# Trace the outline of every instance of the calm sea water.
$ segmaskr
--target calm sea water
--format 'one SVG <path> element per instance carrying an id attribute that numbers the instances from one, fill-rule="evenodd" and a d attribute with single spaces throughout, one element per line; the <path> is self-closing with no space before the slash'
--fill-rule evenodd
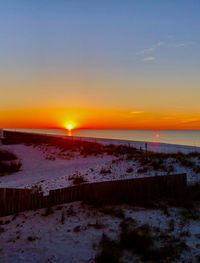
<path id="1" fill-rule="evenodd" d="M 200 130 L 163 130 L 159 131 L 147 130 L 107 130 L 81 129 L 72 131 L 71 134 L 68 134 L 68 131 L 61 129 L 14 129 L 19 131 L 39 133 L 44 134 L 49 134 L 62 135 L 71 136 L 69 135 L 75 136 L 103 138 L 117 139 L 137 141 L 154 142 L 161 142 L 166 143 L 183 145 L 200 146 Z"/>

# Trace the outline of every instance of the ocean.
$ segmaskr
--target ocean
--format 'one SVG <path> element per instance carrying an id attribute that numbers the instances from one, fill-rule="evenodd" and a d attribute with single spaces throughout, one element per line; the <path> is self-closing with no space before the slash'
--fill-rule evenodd
<path id="1" fill-rule="evenodd" d="M 69 133 L 67 130 L 61 129 L 8 129 L 10 130 L 28 132 L 35 133 L 48 134 L 70 136 L 77 136 L 86 137 L 101 138 L 116 139 L 136 141 L 153 142 L 166 143 L 182 145 L 188 145 L 196 147 L 196 146 L 200 146 L 200 130 L 115 130 L 103 129 L 99 130 L 91 129 L 78 129 L 74 130 Z"/>

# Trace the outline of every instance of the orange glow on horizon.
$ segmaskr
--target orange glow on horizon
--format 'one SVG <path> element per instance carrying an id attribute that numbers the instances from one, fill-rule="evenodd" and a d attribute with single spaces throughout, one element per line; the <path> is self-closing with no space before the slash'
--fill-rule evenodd
<path id="1" fill-rule="evenodd" d="M 16 109 L 0 111 L 0 127 L 5 128 L 45 128 L 49 129 L 58 128 L 63 128 L 68 130 L 77 129 L 149 129 L 153 130 L 176 129 L 200 129 L 200 114 L 195 112 L 164 112 L 166 111 L 159 112 L 144 110 L 137 111 L 134 109 L 123 110 L 119 109 L 118 110 L 112 109 L 85 108 L 67 109 L 46 108 L 44 109 Z"/>

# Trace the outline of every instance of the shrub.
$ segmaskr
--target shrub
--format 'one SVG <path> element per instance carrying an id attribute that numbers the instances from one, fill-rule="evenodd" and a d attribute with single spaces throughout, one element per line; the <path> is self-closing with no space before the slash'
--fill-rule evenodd
<path id="1" fill-rule="evenodd" d="M 84 177 L 83 175 L 79 174 L 75 174 L 71 176 L 67 179 L 72 180 L 74 185 L 81 184 L 87 182 L 87 181 Z"/>
<path id="2" fill-rule="evenodd" d="M 67 210 L 67 214 L 68 216 L 72 216 L 76 214 L 72 206 L 70 206 Z"/>
<path id="3" fill-rule="evenodd" d="M 192 234 L 188 231 L 183 231 L 180 233 L 180 237 L 190 237 L 191 235 Z"/>
<path id="4" fill-rule="evenodd" d="M 131 167 L 127 169 L 126 172 L 128 173 L 132 173 L 133 172 L 133 168 Z"/>
<path id="5" fill-rule="evenodd" d="M 16 155 L 14 153 L 7 150 L 0 150 L 0 161 L 13 161 L 18 159 Z"/>
<path id="6" fill-rule="evenodd" d="M 137 173 L 145 173 L 149 170 L 148 169 L 147 167 L 142 167 L 144 168 L 139 168 L 137 171 Z"/>
<path id="7" fill-rule="evenodd" d="M 160 229 L 159 231 L 160 235 L 156 237 L 153 233 L 153 229 L 152 229 L 146 224 L 138 227 L 135 220 L 131 218 L 127 218 L 122 221 L 120 225 L 120 230 L 118 239 L 112 241 L 107 235 L 103 234 L 102 238 L 99 245 L 101 250 L 99 254 L 96 257 L 96 262 L 112 262 L 116 263 L 121 262 L 120 259 L 124 251 L 129 251 L 130 262 L 135 262 L 131 260 L 131 253 L 134 257 L 136 255 L 140 256 L 141 261 L 160 262 L 171 262 L 179 258 L 181 252 L 187 249 L 187 245 L 179 239 L 174 238 L 163 232 L 160 233 Z M 159 243 L 163 245 L 160 246 L 155 246 L 155 239 L 158 239 Z"/>
<path id="8" fill-rule="evenodd" d="M 37 238 L 32 236 L 28 236 L 27 239 L 28 241 L 32 242 L 36 240 Z"/>
<path id="9" fill-rule="evenodd" d="M 12 221 L 8 220 L 7 220 L 3 223 L 6 224 L 8 224 Z"/>
<path id="10" fill-rule="evenodd" d="M 100 211 L 105 214 L 114 216 L 119 218 L 123 218 L 121 219 L 125 218 L 125 215 L 123 210 L 119 208 L 109 207 L 105 207 L 100 210 Z"/>
<path id="11" fill-rule="evenodd" d="M 200 173 L 200 166 L 198 166 L 200 165 L 196 166 L 193 168 L 193 172 L 196 173 Z"/>
<path id="12" fill-rule="evenodd" d="M 142 260 L 146 261 L 161 262 L 173 262 L 170 260 L 173 260 L 179 257 L 180 253 L 186 249 L 187 247 L 185 243 L 183 242 L 173 242 L 168 244 L 163 247 L 155 247 L 151 249 L 145 251 L 145 252 L 142 256 Z"/>
<path id="13" fill-rule="evenodd" d="M 95 156 L 99 154 L 103 154 L 104 153 L 104 149 L 103 145 L 102 145 L 98 143 L 92 142 L 94 143 L 90 143 L 84 142 L 86 143 L 82 145 L 80 153 L 82 153 L 80 154 L 86 157 L 91 155 L 95 155 Z"/>
<path id="14" fill-rule="evenodd" d="M 22 163 L 18 161 L 13 161 L 9 162 L 0 162 L 0 176 L 5 176 L 3 175 L 10 174 L 16 172 L 18 172 L 20 169 L 22 165 Z"/>
<path id="15" fill-rule="evenodd" d="M 92 224 L 93 223 L 88 224 L 88 226 L 93 227 L 96 229 L 101 229 L 105 226 L 98 220 L 96 220 L 96 222 Z"/>
<path id="16" fill-rule="evenodd" d="M 120 262 L 121 251 L 119 250 L 117 242 L 116 242 L 112 240 L 105 234 L 103 234 L 99 245 L 100 247 L 100 251 L 98 255 L 96 256 L 95 261 L 97 263 L 120 263 L 121 261 Z"/>
<path id="17" fill-rule="evenodd" d="M 159 207 L 163 212 L 163 214 L 167 217 L 171 216 L 170 215 L 169 211 L 168 206 L 164 204 L 160 204 L 160 207 Z"/>
<path id="18" fill-rule="evenodd" d="M 76 233 L 80 232 L 81 231 L 81 227 L 79 225 L 75 227 L 74 227 L 73 231 Z"/>
<path id="19" fill-rule="evenodd" d="M 135 155 L 136 155 L 141 152 L 140 151 L 133 147 L 128 146 L 124 145 L 115 145 L 111 144 L 109 145 L 105 145 L 104 148 L 105 152 L 110 155 L 112 155 L 118 157 L 124 155 L 126 155 L 128 159 L 133 159 Z"/>
<path id="20" fill-rule="evenodd" d="M 111 169 L 109 168 L 102 168 L 100 172 L 100 174 L 104 175 L 109 174 L 111 173 Z"/>
<path id="21" fill-rule="evenodd" d="M 188 167 L 186 168 L 191 168 L 195 166 L 195 163 L 189 159 L 188 160 L 187 156 L 179 156 L 178 159 L 179 163 L 183 166 Z"/>
<path id="22" fill-rule="evenodd" d="M 180 212 L 182 219 L 184 222 L 188 222 L 190 220 L 198 220 L 200 218 L 200 214 L 198 210 L 198 209 L 193 207 L 193 208 L 188 209 L 184 209 Z"/>
<path id="23" fill-rule="evenodd" d="M 165 167 L 163 163 L 163 160 L 161 159 L 154 159 L 156 160 L 152 160 L 152 162 L 150 164 L 154 171 L 155 169 L 155 171 L 164 170 L 165 168 Z"/>
<path id="24" fill-rule="evenodd" d="M 169 174 L 175 171 L 174 166 L 172 165 L 170 165 L 165 168 L 165 169 L 168 174 Z"/>
<path id="25" fill-rule="evenodd" d="M 120 245 L 121 247 L 126 249 L 135 251 L 135 253 L 140 254 L 144 253 L 144 251 L 149 249 L 154 245 L 153 236 L 152 238 L 150 227 L 147 225 L 143 225 L 140 227 L 131 229 L 130 227 L 122 227 L 122 224 L 121 226 L 120 241 Z"/>

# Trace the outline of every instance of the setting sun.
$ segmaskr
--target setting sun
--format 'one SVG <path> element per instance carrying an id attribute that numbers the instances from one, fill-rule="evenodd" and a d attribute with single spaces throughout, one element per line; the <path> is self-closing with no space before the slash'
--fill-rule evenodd
<path id="1" fill-rule="evenodd" d="M 75 128 L 75 124 L 71 122 L 66 122 L 68 123 L 64 123 L 66 124 L 64 125 L 66 129 L 70 131 L 74 129 Z"/>
<path id="2" fill-rule="evenodd" d="M 68 131 L 69 130 L 73 129 L 73 125 L 72 124 L 68 124 L 67 127 Z"/>

